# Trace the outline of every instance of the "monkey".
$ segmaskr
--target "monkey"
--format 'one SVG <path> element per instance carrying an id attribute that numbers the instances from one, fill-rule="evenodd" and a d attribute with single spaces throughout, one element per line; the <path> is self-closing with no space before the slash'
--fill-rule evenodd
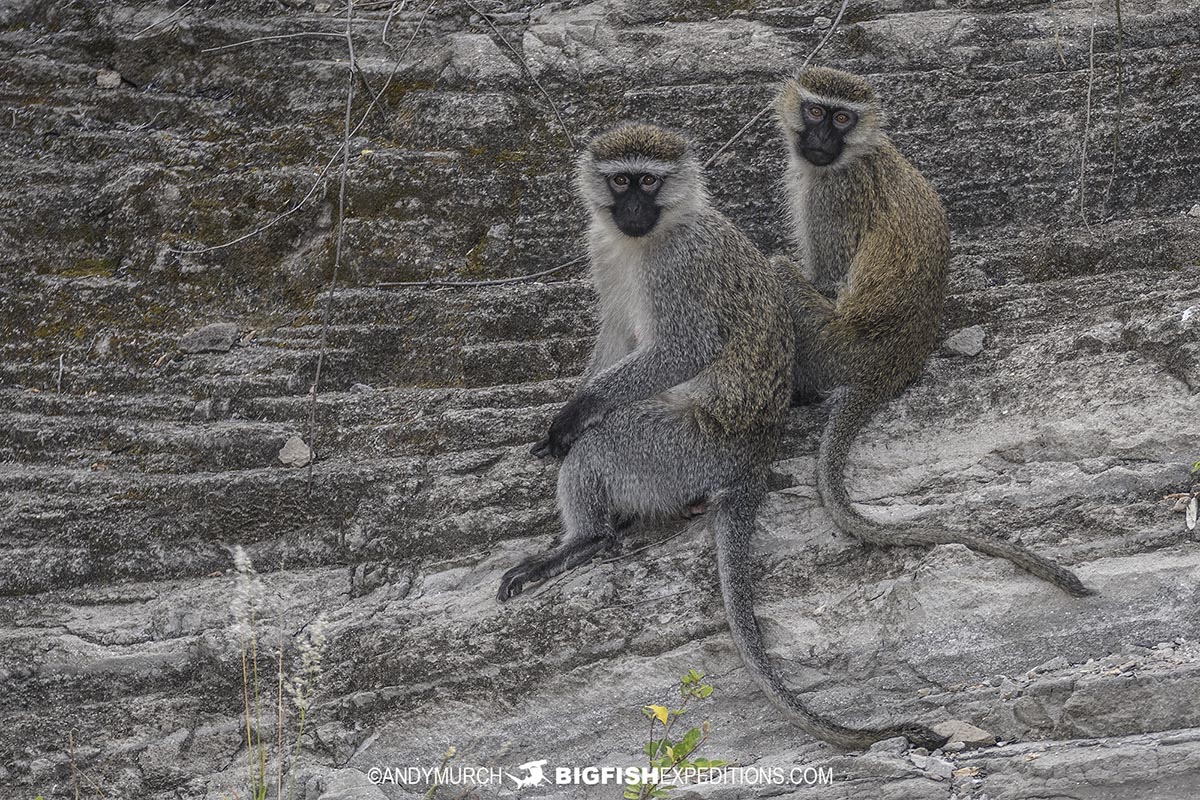
<path id="1" fill-rule="evenodd" d="M 921 173 L 896 149 L 883 129 L 883 111 L 872 86 L 863 78 L 829 68 L 815 66 L 785 81 L 775 100 L 776 120 L 789 153 L 784 183 L 795 238 L 804 273 L 790 259 L 772 259 L 789 288 L 796 339 L 793 402 L 800 405 L 827 397 L 830 410 L 818 451 L 817 489 L 837 527 L 871 544 L 889 546 L 959 543 L 984 554 L 1002 557 L 1077 597 L 1092 593 L 1073 572 L 1014 543 L 970 533 L 955 533 L 925 526 L 885 526 L 863 517 L 852 505 L 843 480 L 852 441 L 883 403 L 900 394 L 919 373 L 936 343 L 943 306 L 950 253 L 949 225 L 939 195 Z"/>
<path id="2" fill-rule="evenodd" d="M 906 736 L 917 746 L 936 747 L 945 739 L 915 721 L 865 730 L 843 726 L 809 710 L 786 686 L 770 662 L 753 609 L 750 540 L 766 486 L 766 474 L 791 400 L 793 329 L 781 283 L 763 254 L 711 204 L 694 146 L 679 134 L 648 124 L 625 124 L 596 136 L 577 161 L 576 193 L 591 218 L 587 238 L 591 277 L 599 298 L 599 330 L 582 383 L 531 450 L 535 456 L 562 458 L 556 498 L 564 531 L 552 549 L 526 558 L 501 577 L 498 600 L 506 603 L 530 585 L 584 563 L 601 550 L 616 546 L 628 522 L 674 516 L 703 501 L 710 516 L 720 589 L 735 645 L 754 682 L 788 719 L 813 736 L 846 748 L 864 748 L 883 738 Z"/>

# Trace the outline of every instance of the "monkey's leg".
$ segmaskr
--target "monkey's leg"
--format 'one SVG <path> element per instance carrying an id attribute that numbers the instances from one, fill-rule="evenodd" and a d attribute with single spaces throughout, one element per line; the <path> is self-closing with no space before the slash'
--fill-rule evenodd
<path id="1" fill-rule="evenodd" d="M 545 580 L 586 562 L 601 550 L 609 546 L 608 542 L 601 539 L 585 542 L 573 542 L 561 544 L 541 555 L 529 557 L 505 573 L 501 580 L 498 599 L 503 602 L 514 597 L 523 591 L 526 584 Z"/>
<path id="2" fill-rule="evenodd" d="M 558 544 L 544 553 L 528 557 L 502 577 L 497 599 L 503 602 L 521 593 L 526 584 L 541 581 L 585 563 L 601 550 L 616 545 L 620 535 L 633 521 L 632 515 L 615 515 L 609 502 L 602 475 L 585 462 L 592 456 L 587 442 L 596 436 L 590 433 L 569 452 L 560 469 L 558 484 L 558 501 L 564 532 Z"/>
<path id="3" fill-rule="evenodd" d="M 843 366 L 849 363 L 841 339 L 831 327 L 837 317 L 834 303 L 820 293 L 806 278 L 798 274 L 792 277 L 788 289 L 795 333 L 796 347 L 794 358 L 792 405 L 803 405 L 817 402 L 849 379 L 850 371 Z"/>
<path id="4" fill-rule="evenodd" d="M 715 458 L 705 457 L 704 444 L 695 438 L 701 436 L 653 402 L 618 407 L 580 437 L 568 453 L 559 472 L 558 504 L 564 530 L 560 543 L 548 551 L 528 558 L 503 576 L 498 594 L 502 602 L 520 593 L 527 584 L 542 580 L 584 563 L 603 548 L 617 546 L 622 533 L 636 518 L 672 516 L 701 502 L 729 468 L 723 460 L 714 472 Z"/>

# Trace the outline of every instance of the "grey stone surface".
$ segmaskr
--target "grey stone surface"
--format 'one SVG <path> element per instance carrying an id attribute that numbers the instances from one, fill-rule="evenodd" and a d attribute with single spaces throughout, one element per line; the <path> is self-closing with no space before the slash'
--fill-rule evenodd
<path id="1" fill-rule="evenodd" d="M 232 323 L 212 323 L 187 332 L 180 338 L 179 349 L 185 353 L 228 352 L 238 340 L 238 327 Z"/>
<path id="2" fill-rule="evenodd" d="M 937 725 L 934 729 L 938 734 L 948 737 L 947 745 L 959 744 L 974 747 L 994 745 L 997 737 L 987 731 L 962 720 L 948 720 Z"/>
<path id="3" fill-rule="evenodd" d="M 894 750 L 849 755 L 811 740 L 778 718 L 746 678 L 725 628 L 705 526 L 635 553 L 673 530 L 637 531 L 622 561 L 596 562 L 502 607 L 492 597 L 501 572 L 555 534 L 554 468 L 527 455 L 581 369 L 590 341 L 593 295 L 577 269 L 537 282 L 464 290 L 375 287 L 378 281 L 497 278 L 539 272 L 578 253 L 581 217 L 571 198 L 572 149 L 535 76 L 578 141 L 617 119 L 640 117 L 686 130 L 709 155 L 771 99 L 773 81 L 796 66 L 821 35 L 830 4 L 640 2 L 484 3 L 500 34 L 462 4 L 361 5 L 355 32 L 359 65 L 342 264 L 331 296 L 336 186 L 329 183 L 262 233 L 223 247 L 299 204 L 340 145 L 347 79 L 341 39 L 277 38 L 210 53 L 206 48 L 298 32 L 342 30 L 342 4 L 232 0 L 195 3 L 0 3 L 4 93 L 0 126 L 0 452 L 0 797 L 72 796 L 71 736 L 78 768 L 112 795 L 152 799 L 248 796 L 238 609 L 256 597 L 265 675 L 282 640 L 286 670 L 324 619 L 322 672 L 303 736 L 296 797 L 363 790 L 373 767 L 436 767 L 453 744 L 455 765 L 508 770 L 543 757 L 551 767 L 638 763 L 646 734 L 641 705 L 669 701 L 687 668 L 704 670 L 717 691 L 693 716 L 713 723 L 707 753 L 746 766 L 832 769 L 832 786 L 697 786 L 679 797 L 914 798 L 1191 798 L 1200 775 L 1200 545 L 1162 496 L 1191 489 L 1190 465 L 1200 456 L 1200 222 L 1191 216 L 1200 164 L 1200 9 L 1187 0 L 1123 3 L 1122 102 L 1117 101 L 1114 15 L 1098 8 L 1087 172 L 1079 180 L 1093 8 L 1090 2 L 852 3 L 822 59 L 870 75 L 886 100 L 893 138 L 942 192 L 954 232 L 951 294 L 941 329 L 985 328 L 988 345 L 973 358 L 933 358 L 918 381 L 872 420 L 853 451 L 848 485 L 866 515 L 1009 535 L 1075 567 L 1099 595 L 1074 601 L 1009 566 L 954 546 L 873 551 L 837 533 L 818 502 L 812 475 L 822 410 L 795 409 L 756 539 L 757 606 L 772 655 L 813 706 L 848 722 L 967 720 L 1007 744 L 939 754 L 936 775 Z M 771 254 L 787 249 L 776 187 L 783 149 L 764 121 L 710 168 L 713 200 Z M 279 468 L 278 452 L 307 422 L 327 299 L 333 298 L 312 446 L 322 457 L 313 471 Z M 179 336 L 216 320 L 239 321 L 226 353 L 178 357 Z M 564 790 L 542 785 L 521 797 L 615 797 L 614 786 Z M 379 783 L 383 797 L 425 797 L 428 783 Z M 236 573 L 229 550 L 240 544 L 258 577 Z M 296 736 L 296 711 L 285 696 L 285 733 Z M 101 69 L 120 74 L 115 88 L 97 86 Z M 369 114 L 364 83 L 383 95 Z M 1122 146 L 1112 167 L 1118 107 Z M 506 797 L 493 785 L 471 796 Z"/>
<path id="4" fill-rule="evenodd" d="M 377 784 L 372 782 L 368 775 L 354 769 L 345 769 L 334 772 L 327 780 L 324 789 L 320 795 L 318 800 L 387 800 L 387 797 Z"/>
<path id="5" fill-rule="evenodd" d="M 958 355 L 970 357 L 975 357 L 983 350 L 986 336 L 983 326 L 975 325 L 954 332 L 944 340 L 942 348 L 944 352 L 950 355 Z"/>

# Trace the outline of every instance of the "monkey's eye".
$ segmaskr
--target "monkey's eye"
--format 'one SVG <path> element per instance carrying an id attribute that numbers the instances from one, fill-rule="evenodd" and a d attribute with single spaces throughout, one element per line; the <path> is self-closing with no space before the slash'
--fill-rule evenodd
<path id="1" fill-rule="evenodd" d="M 655 176 L 651 174 L 643 174 L 640 180 L 641 186 L 647 189 L 651 189 L 657 186 L 659 179 Z"/>
<path id="2" fill-rule="evenodd" d="M 629 177 L 623 173 L 610 177 L 609 182 L 615 191 L 622 192 L 628 188 L 630 181 Z"/>
<path id="3" fill-rule="evenodd" d="M 845 111 L 840 111 L 835 113 L 833 118 L 835 123 L 840 126 L 846 126 L 850 124 L 853 119 L 851 114 Z"/>
<path id="4" fill-rule="evenodd" d="M 825 110 L 823 107 L 816 105 L 808 106 L 807 112 L 810 117 L 818 120 L 823 118 L 825 114 Z"/>

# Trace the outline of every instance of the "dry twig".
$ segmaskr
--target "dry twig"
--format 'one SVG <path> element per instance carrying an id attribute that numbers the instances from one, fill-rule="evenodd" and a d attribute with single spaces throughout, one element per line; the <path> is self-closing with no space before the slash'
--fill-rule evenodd
<path id="1" fill-rule="evenodd" d="M 465 4 L 481 17 L 484 21 L 505 46 L 518 60 L 532 81 L 547 101 L 555 115 L 567 138 L 572 149 L 577 146 L 557 106 L 548 92 L 533 73 L 522 54 L 516 50 L 500 32 L 487 14 L 481 11 L 469 0 L 464 0 Z"/>
<path id="2" fill-rule="evenodd" d="M 224 249 L 259 235 L 298 211 L 305 206 L 323 185 L 326 175 L 338 158 L 343 155 L 342 145 L 330 158 L 318 172 L 315 181 L 302 199 L 267 222 L 247 233 L 225 242 L 215 245 L 191 249 L 168 248 L 168 252 L 176 254 L 200 254 Z M 439 0 L 432 0 L 419 21 L 408 41 L 394 63 L 393 68 L 383 86 L 374 96 L 351 133 L 351 138 L 361 129 L 390 86 L 400 66 L 400 60 L 404 58 L 422 28 L 429 13 Z"/>
<path id="3" fill-rule="evenodd" d="M 203 49 L 200 53 L 209 53 L 221 51 L 247 45 L 269 41 L 303 38 L 322 38 L 343 39 L 345 34 L 333 32 L 317 32 L 300 32 L 259 37 L 244 40 L 220 46 Z"/>
<path id="4" fill-rule="evenodd" d="M 192 0 L 187 0 L 169 15 L 148 25 L 130 37 L 135 40 L 138 39 L 149 31 L 174 19 L 194 1 Z"/>
<path id="5" fill-rule="evenodd" d="M 400 2 L 393 3 L 385 21 L 381 35 L 381 42 L 386 46 L 388 45 L 387 38 L 388 29 L 394 16 L 398 13 L 402 12 L 407 5 L 407 0 L 400 0 Z"/>
<path id="6" fill-rule="evenodd" d="M 333 271 L 328 289 L 322 323 L 317 364 L 310 394 L 310 405 L 305 440 L 310 450 L 310 457 L 307 467 L 307 488 L 311 492 L 314 464 L 317 456 L 316 443 L 314 438 L 317 398 L 328 338 L 328 330 L 333 309 L 334 296 L 342 259 L 345 224 L 345 201 L 352 119 L 352 110 L 357 64 L 353 36 L 354 0 L 349 0 L 347 6 L 345 38 L 348 50 L 349 70 L 341 151 L 342 162 L 340 171 L 334 261 Z"/>
<path id="7" fill-rule="evenodd" d="M 69 731 L 69 745 L 70 761 L 73 787 L 75 800 L 79 800 L 80 792 L 74 745 L 73 731 Z"/>
<path id="8" fill-rule="evenodd" d="M 587 256 L 578 256 L 568 261 L 542 271 L 531 274 L 505 278 L 471 281 L 463 281 L 432 279 L 421 281 L 387 282 L 380 282 L 375 284 L 376 288 L 403 287 L 424 287 L 428 288 L 449 287 L 461 288 L 500 285 L 531 280 L 558 272 L 569 267 L 587 260 Z"/>
<path id="9" fill-rule="evenodd" d="M 1085 195 L 1085 188 L 1087 173 L 1088 139 L 1090 129 L 1095 68 L 1096 0 L 1092 0 L 1092 12 L 1089 43 L 1089 69 L 1085 108 L 1084 128 L 1081 140 L 1080 172 L 1079 181 L 1079 211 L 1082 220 L 1086 226 L 1088 222 L 1086 214 Z"/>
<path id="10" fill-rule="evenodd" d="M 1120 150 L 1121 125 L 1124 111 L 1123 56 L 1123 24 L 1120 0 L 1115 0 L 1115 6 L 1117 33 L 1116 48 L 1116 75 L 1117 83 L 1116 106 L 1116 115 L 1114 125 L 1111 166 L 1109 178 L 1104 194 L 1103 205 L 1107 209 L 1115 182 Z"/>
<path id="11" fill-rule="evenodd" d="M 1061 26 L 1058 17 L 1052 17 L 1052 21 L 1054 28 L 1054 41 L 1058 57 L 1063 68 L 1067 68 L 1068 65 L 1066 60 L 1061 38 Z M 1054 0 L 1051 0 L 1051 11 L 1053 14 L 1054 8 Z"/>

